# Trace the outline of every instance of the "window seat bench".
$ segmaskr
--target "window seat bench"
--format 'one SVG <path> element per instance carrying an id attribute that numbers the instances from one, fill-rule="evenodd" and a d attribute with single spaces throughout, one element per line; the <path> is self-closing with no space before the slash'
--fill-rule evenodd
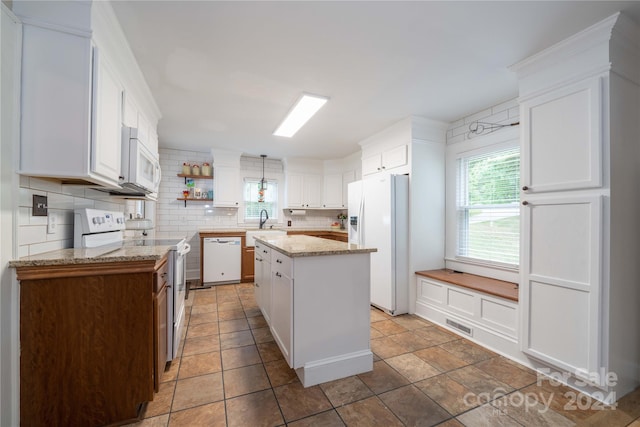
<path id="1" fill-rule="evenodd" d="M 427 270 L 415 272 L 417 275 L 437 280 L 473 290 L 485 293 L 517 302 L 518 300 L 518 284 L 472 274 L 458 272 L 448 269 L 439 269 L 437 270 Z"/>
<path id="2" fill-rule="evenodd" d="M 524 362 L 518 343 L 519 327 L 518 287 L 516 283 L 503 281 L 466 273 L 460 273 L 445 269 L 420 271 L 415 273 L 416 298 L 415 314 L 423 318 L 446 328 L 487 348 L 517 361 Z"/>

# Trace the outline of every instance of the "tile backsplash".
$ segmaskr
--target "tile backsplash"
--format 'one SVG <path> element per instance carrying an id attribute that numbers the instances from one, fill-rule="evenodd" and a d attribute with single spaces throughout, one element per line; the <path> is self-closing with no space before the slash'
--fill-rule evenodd
<path id="1" fill-rule="evenodd" d="M 125 212 L 126 206 L 125 200 L 114 198 L 105 193 L 83 186 L 63 184 L 59 181 L 33 177 L 20 176 L 18 211 L 18 230 L 17 235 L 19 248 L 18 253 L 19 257 L 37 254 L 54 250 L 73 247 L 74 208 L 93 208 Z M 48 210 L 49 216 L 56 215 L 56 227 L 52 234 L 47 233 L 48 216 L 32 216 L 33 194 L 47 196 Z"/>

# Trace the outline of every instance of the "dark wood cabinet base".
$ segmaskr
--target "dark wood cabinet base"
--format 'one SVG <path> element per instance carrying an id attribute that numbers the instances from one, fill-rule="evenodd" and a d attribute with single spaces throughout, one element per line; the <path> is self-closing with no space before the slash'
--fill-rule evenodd
<path id="1" fill-rule="evenodd" d="M 126 264 L 113 264 L 110 269 L 102 269 L 89 265 L 68 267 L 67 273 L 60 267 L 49 269 L 18 269 L 20 284 L 20 410 L 21 424 L 27 426 L 98 426 L 121 423 L 138 417 L 144 403 L 154 399 L 154 313 L 153 309 L 155 262 L 136 263 L 135 267 L 127 271 Z"/>

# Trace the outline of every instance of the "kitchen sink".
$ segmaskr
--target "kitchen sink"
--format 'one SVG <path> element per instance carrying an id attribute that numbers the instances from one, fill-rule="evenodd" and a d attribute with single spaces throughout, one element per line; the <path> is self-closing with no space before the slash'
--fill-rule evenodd
<path id="1" fill-rule="evenodd" d="M 262 235 L 266 236 L 270 236 L 285 235 L 287 234 L 286 230 L 274 229 L 258 229 L 254 230 L 246 230 L 246 246 L 254 246 L 255 242 L 254 237 Z"/>

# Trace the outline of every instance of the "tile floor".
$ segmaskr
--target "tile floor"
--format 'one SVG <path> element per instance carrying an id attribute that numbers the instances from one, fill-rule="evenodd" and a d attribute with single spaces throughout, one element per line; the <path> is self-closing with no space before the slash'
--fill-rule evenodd
<path id="1" fill-rule="evenodd" d="M 616 410 L 576 409 L 590 405 L 587 397 L 573 394 L 572 390 L 543 381 L 539 384 L 534 372 L 415 316 L 406 315 L 393 318 L 378 310 L 371 310 L 371 346 L 374 353 L 374 368 L 371 372 L 307 388 L 302 387 L 294 371 L 288 368 L 255 302 L 252 283 L 193 290 L 187 302 L 187 328 L 179 359 L 175 359 L 164 376 L 159 393 L 148 405 L 143 420 L 134 426 L 384 426 L 560 426 L 579 425 L 640 427 L 640 389 L 620 400 Z"/>

